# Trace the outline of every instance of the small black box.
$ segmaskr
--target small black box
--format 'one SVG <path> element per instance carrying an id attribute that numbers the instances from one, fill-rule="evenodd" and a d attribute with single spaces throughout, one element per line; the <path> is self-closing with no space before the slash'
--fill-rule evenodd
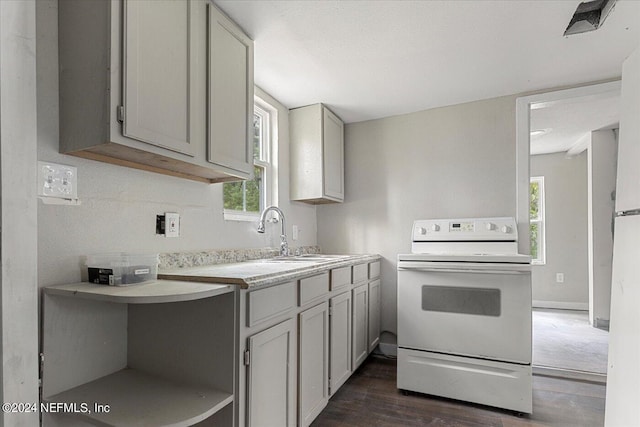
<path id="1" fill-rule="evenodd" d="M 113 269 L 99 268 L 88 267 L 88 281 L 96 284 L 115 285 L 114 280 Z"/>

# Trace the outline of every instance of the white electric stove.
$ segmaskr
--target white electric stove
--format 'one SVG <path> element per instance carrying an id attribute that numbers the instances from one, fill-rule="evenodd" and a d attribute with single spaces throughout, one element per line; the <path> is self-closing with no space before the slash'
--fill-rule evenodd
<path id="1" fill-rule="evenodd" d="M 517 254 L 517 227 L 513 217 L 419 220 L 414 222 L 412 233 L 412 253 L 398 255 L 398 388 L 493 406 L 525 413 L 532 413 L 531 352 L 531 283 L 530 256 Z"/>

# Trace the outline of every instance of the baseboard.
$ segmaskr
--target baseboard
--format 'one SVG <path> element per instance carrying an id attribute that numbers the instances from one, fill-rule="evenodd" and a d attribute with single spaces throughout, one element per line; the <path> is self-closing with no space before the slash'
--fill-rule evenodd
<path id="1" fill-rule="evenodd" d="M 589 303 L 570 302 L 550 301 L 533 300 L 532 303 L 533 308 L 563 309 L 574 310 L 589 311 Z"/>
<path id="2" fill-rule="evenodd" d="M 596 318 L 595 321 L 595 327 L 606 331 L 609 331 L 610 320 L 608 319 Z"/>
<path id="3" fill-rule="evenodd" d="M 592 382 L 606 385 L 607 375 L 605 374 L 565 369 L 553 368 L 550 367 L 533 365 L 532 367 L 533 375 L 567 379 Z"/>
<path id="4" fill-rule="evenodd" d="M 378 348 L 380 352 L 381 353 L 386 356 L 392 356 L 397 357 L 397 344 L 381 343 L 383 342 L 379 343 Z"/>

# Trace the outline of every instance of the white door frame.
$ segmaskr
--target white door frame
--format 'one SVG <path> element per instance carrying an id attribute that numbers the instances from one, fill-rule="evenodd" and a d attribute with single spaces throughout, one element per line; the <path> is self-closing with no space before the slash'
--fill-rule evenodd
<path id="1" fill-rule="evenodd" d="M 519 238 L 518 247 L 519 253 L 530 254 L 529 223 L 529 191 L 530 169 L 530 109 L 535 108 L 542 108 L 565 103 L 579 99 L 586 101 L 605 98 L 615 94 L 620 94 L 621 88 L 621 80 L 597 84 L 543 93 L 517 98 L 516 104 L 516 219 L 518 226 L 518 234 Z"/>
<path id="2" fill-rule="evenodd" d="M 37 134 L 36 49 L 36 0 L 10 1 L 0 1 L 0 94 L 0 226 L 0 317 L 0 376 L 2 383 L 0 394 L 3 402 L 29 403 L 38 402 L 39 397 L 38 378 L 38 298 L 37 273 L 37 203 L 36 194 Z M 0 426 L 15 426 L 38 425 L 39 415 L 37 411 L 17 413 L 6 411 L 0 417 Z"/>

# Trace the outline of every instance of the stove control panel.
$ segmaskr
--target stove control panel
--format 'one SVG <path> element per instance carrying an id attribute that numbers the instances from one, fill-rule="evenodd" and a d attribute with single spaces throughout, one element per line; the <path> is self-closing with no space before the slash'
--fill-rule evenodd
<path id="1" fill-rule="evenodd" d="M 441 219 L 423 220 L 415 220 L 413 228 L 412 239 L 414 242 L 445 241 L 517 241 L 517 226 L 514 218 L 510 217 L 494 217 L 490 218 Z"/>
<path id="2" fill-rule="evenodd" d="M 454 233 L 459 232 L 469 232 L 473 233 L 475 230 L 475 223 L 472 221 L 462 221 L 458 222 L 449 222 L 449 231 Z"/>

